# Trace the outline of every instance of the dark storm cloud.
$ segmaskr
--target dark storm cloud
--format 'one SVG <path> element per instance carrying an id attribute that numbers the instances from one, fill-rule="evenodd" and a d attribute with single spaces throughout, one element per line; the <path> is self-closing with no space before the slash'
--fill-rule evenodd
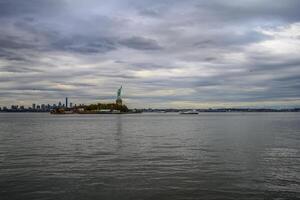
<path id="1" fill-rule="evenodd" d="M 85 101 L 92 101 L 96 99 L 114 99 L 114 90 L 123 84 L 125 89 L 125 97 L 134 102 L 169 106 L 172 102 L 191 101 L 196 103 L 207 102 L 230 102 L 289 101 L 293 99 L 299 104 L 300 97 L 299 90 L 300 80 L 298 76 L 300 70 L 299 51 L 300 16 L 299 12 L 300 2 L 296 0 L 249 0 L 229 1 L 215 0 L 207 1 L 185 0 L 142 0 L 138 1 L 128 0 L 116 0 L 101 2 L 94 0 L 81 1 L 53 0 L 0 0 L 0 77 L 2 98 L 0 102 L 8 103 L 25 99 L 30 104 L 30 95 L 48 101 L 55 101 L 62 96 L 69 95 Z"/>

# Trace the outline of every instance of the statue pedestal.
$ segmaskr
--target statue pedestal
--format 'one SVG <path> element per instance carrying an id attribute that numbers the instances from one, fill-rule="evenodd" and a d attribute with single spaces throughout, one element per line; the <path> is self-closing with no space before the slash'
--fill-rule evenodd
<path id="1" fill-rule="evenodd" d="M 117 105 L 122 105 L 122 99 L 117 99 L 116 102 Z"/>

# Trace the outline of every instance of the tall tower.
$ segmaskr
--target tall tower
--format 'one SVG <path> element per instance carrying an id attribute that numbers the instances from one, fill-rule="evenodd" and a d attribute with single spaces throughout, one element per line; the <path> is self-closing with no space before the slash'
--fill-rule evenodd
<path id="1" fill-rule="evenodd" d="M 65 105 L 67 109 L 68 107 L 68 97 L 66 97 L 65 101 Z"/>
<path id="2" fill-rule="evenodd" d="M 122 86 L 118 89 L 117 94 L 116 104 L 118 105 L 122 105 L 121 93 L 122 91 Z"/>

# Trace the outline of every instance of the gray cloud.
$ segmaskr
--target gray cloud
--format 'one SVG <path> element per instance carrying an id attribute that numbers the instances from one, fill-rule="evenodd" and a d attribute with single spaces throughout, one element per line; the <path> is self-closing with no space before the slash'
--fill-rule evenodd
<path id="1" fill-rule="evenodd" d="M 45 0 L 41 1 L 37 0 L 29 0 L 25 1 L 13 0 L 1 0 L 0 5 L 0 16 L 5 17 L 13 17 L 21 15 L 21 16 L 25 15 L 29 15 L 40 14 L 38 15 L 50 14 L 54 11 L 57 12 L 62 10 L 65 4 L 64 1 L 56 0 Z"/>
<path id="2" fill-rule="evenodd" d="M 228 47 L 237 45 L 238 46 L 242 46 L 250 43 L 254 43 L 265 40 L 271 38 L 261 33 L 259 33 L 255 31 L 247 31 L 249 32 L 244 32 L 240 33 L 230 32 L 214 33 L 214 35 L 210 34 L 207 39 L 197 42 L 193 45 L 200 48 L 219 47 Z"/>
<path id="3" fill-rule="evenodd" d="M 158 44 L 158 42 L 156 40 L 140 37 L 135 36 L 133 37 L 119 41 L 121 42 L 119 43 L 125 46 L 133 49 L 142 50 L 159 50 L 163 48 Z"/>
<path id="4" fill-rule="evenodd" d="M 117 47 L 114 40 L 110 38 L 87 38 L 80 36 L 72 36 L 74 37 L 66 38 L 60 38 L 56 41 L 54 41 L 51 45 L 51 47 L 57 50 L 68 51 L 82 53 L 104 53 L 110 51 L 115 50 Z"/>
<path id="5" fill-rule="evenodd" d="M 0 67 L 1 71 L 4 72 L 14 72 L 18 73 L 39 72 L 43 72 L 42 70 L 38 69 L 31 68 L 27 67 L 17 66 L 2 66 L 4 67 Z"/>
<path id="6" fill-rule="evenodd" d="M 115 89 L 124 84 L 124 97 L 129 105 L 136 107 L 151 106 L 165 107 L 184 106 L 184 102 L 192 102 L 195 106 L 212 102 L 231 103 L 234 107 L 247 102 L 260 106 L 260 102 L 273 102 L 273 106 L 281 106 L 277 102 L 285 102 L 286 106 L 300 106 L 300 78 L 299 44 L 300 16 L 298 9 L 300 5 L 298 0 L 275 1 L 270 0 L 258 1 L 223 1 L 219 0 L 203 1 L 158 0 L 148 1 L 116 0 L 100 3 L 95 0 L 80 1 L 52 0 L 29 0 L 25 1 L 11 0 L 1 0 L 0 5 L 0 73 L 1 91 L 0 106 L 12 103 L 24 102 L 29 105 L 38 98 L 43 103 L 56 103 L 58 99 L 69 96 L 79 103 L 94 102 L 98 100 L 110 101 L 115 98 Z"/>
<path id="7" fill-rule="evenodd" d="M 218 16 L 223 18 L 223 20 L 251 20 L 255 19 L 260 20 L 270 20 L 273 18 L 280 20 L 292 21 L 296 21 L 300 20 L 300 16 L 297 8 L 300 6 L 300 2 L 296 0 L 278 1 L 275 2 L 271 0 L 257 1 L 242 1 L 226 2 L 219 0 L 215 0 L 207 2 L 204 1 L 198 4 L 198 8 L 203 9 L 208 9 Z"/>

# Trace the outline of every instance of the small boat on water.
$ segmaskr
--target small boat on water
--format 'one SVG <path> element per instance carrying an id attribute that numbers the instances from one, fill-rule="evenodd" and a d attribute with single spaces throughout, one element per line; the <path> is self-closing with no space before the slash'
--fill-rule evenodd
<path id="1" fill-rule="evenodd" d="M 199 114 L 199 112 L 195 110 L 188 110 L 190 111 L 185 111 L 179 113 L 181 114 Z"/>

